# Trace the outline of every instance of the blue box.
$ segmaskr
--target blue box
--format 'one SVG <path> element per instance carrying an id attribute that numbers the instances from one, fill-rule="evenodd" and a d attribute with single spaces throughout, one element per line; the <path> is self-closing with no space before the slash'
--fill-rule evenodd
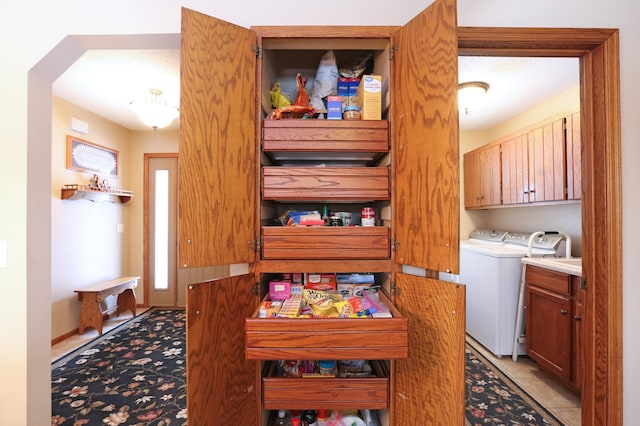
<path id="1" fill-rule="evenodd" d="M 327 96 L 327 119 L 342 120 L 342 96 Z"/>

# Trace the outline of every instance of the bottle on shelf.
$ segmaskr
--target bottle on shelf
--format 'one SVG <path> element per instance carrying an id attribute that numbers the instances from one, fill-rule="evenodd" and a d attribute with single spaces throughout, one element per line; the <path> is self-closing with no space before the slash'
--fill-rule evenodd
<path id="1" fill-rule="evenodd" d="M 328 414 L 327 410 L 321 409 L 317 411 L 317 426 L 326 426 L 328 419 Z"/>
<path id="2" fill-rule="evenodd" d="M 302 425 L 305 426 L 317 426 L 317 415 L 315 410 L 304 410 L 302 413 Z"/>
<path id="3" fill-rule="evenodd" d="M 291 419 L 287 414 L 288 413 L 284 410 L 279 410 L 278 413 L 277 417 L 274 423 L 274 426 L 292 426 Z"/>
<path id="4" fill-rule="evenodd" d="M 294 426 L 301 426 L 301 422 L 300 417 L 292 417 L 291 421 L 291 425 Z"/>

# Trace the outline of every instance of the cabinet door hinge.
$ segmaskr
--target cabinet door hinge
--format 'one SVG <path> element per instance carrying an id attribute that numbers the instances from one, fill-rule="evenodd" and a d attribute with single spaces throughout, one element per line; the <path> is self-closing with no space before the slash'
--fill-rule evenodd
<path id="1" fill-rule="evenodd" d="M 253 48 L 252 49 L 255 53 L 257 58 L 261 59 L 262 57 L 262 48 L 259 46 L 255 45 L 251 47 Z"/>
<path id="2" fill-rule="evenodd" d="M 390 281 L 389 285 L 389 289 L 390 295 L 397 295 L 399 294 L 399 290 L 396 286 L 396 282 L 394 281 Z"/>
<path id="3" fill-rule="evenodd" d="M 400 245 L 399 242 L 396 241 L 395 237 L 392 237 L 390 241 L 390 249 L 393 253 L 394 252 L 399 249 Z"/>
<path id="4" fill-rule="evenodd" d="M 257 281 L 251 289 L 251 295 L 254 295 L 259 296 L 260 294 L 260 283 L 258 282 Z"/>
<path id="5" fill-rule="evenodd" d="M 259 252 L 261 251 L 261 241 L 260 237 L 258 237 L 253 240 L 250 240 L 248 243 L 249 249 Z"/>
<path id="6" fill-rule="evenodd" d="M 391 47 L 389 51 L 389 60 L 394 60 L 396 53 L 399 50 L 399 46 L 397 45 L 395 45 Z"/>

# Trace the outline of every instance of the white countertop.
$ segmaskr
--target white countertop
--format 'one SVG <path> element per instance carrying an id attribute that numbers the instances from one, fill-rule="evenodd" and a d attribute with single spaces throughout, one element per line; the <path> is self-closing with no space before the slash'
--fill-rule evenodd
<path id="1" fill-rule="evenodd" d="M 545 258 L 525 257 L 521 259 L 523 264 L 531 265 L 540 267 L 555 271 L 577 276 L 582 276 L 582 258 L 563 258 L 549 257 Z"/>

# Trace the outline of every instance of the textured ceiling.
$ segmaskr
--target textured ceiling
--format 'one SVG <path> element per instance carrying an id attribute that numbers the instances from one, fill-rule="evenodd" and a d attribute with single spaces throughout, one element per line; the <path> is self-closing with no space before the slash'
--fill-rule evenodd
<path id="1" fill-rule="evenodd" d="M 137 118 L 128 105 L 131 101 L 144 99 L 152 87 L 162 89 L 169 105 L 179 106 L 179 51 L 171 49 L 149 50 L 89 50 L 53 83 L 53 94 L 85 109 L 132 130 L 148 130 Z M 460 114 L 460 127 L 464 130 L 481 130 L 490 128 L 526 110 L 547 99 L 579 84 L 578 60 L 574 58 L 531 58 L 459 57 L 459 82 L 482 80 L 491 85 L 481 106 Z M 169 129 L 177 129 L 180 121 L 176 119 Z"/>

